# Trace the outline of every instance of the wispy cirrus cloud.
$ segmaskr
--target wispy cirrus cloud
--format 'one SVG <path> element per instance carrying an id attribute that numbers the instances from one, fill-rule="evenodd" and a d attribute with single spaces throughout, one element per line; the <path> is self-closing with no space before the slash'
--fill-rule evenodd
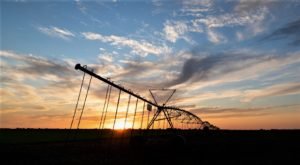
<path id="1" fill-rule="evenodd" d="M 191 58 L 186 60 L 183 65 L 181 73 L 179 74 L 177 78 L 167 84 L 171 86 L 179 84 L 187 83 L 211 81 L 218 79 L 220 80 L 226 77 L 226 75 L 230 75 L 232 82 L 234 77 L 236 74 L 240 75 L 238 79 L 241 80 L 252 77 L 255 75 L 258 76 L 258 72 L 261 74 L 272 71 L 274 71 L 274 69 L 271 70 L 270 68 L 275 68 L 279 69 L 283 66 L 295 63 L 300 62 L 299 52 L 295 53 L 284 55 L 266 54 L 237 53 L 223 53 L 215 55 L 209 55 L 203 56 L 195 55 Z"/>
<path id="2" fill-rule="evenodd" d="M 203 32 L 203 28 L 192 21 L 176 21 L 166 20 L 166 22 L 164 24 L 163 33 L 163 37 L 168 41 L 175 43 L 177 40 L 182 39 L 191 44 L 195 44 L 195 43 L 189 35 L 188 37 L 188 33 L 192 32 L 201 33 Z"/>
<path id="3" fill-rule="evenodd" d="M 174 21 L 172 22 L 167 20 L 164 24 L 164 30 L 163 28 L 165 38 L 169 41 L 174 43 L 179 39 L 183 39 L 189 42 L 191 42 L 189 38 L 185 35 L 187 32 L 191 30 L 188 26 L 186 22 L 180 21 Z"/>
<path id="4" fill-rule="evenodd" d="M 172 42 L 176 42 L 177 39 L 181 37 L 181 35 L 182 35 L 187 32 L 188 28 L 186 24 L 182 22 L 176 22 L 172 23 L 168 21 L 167 21 L 164 26 L 164 31 L 166 39 Z"/>
<path id="5" fill-rule="evenodd" d="M 207 32 L 207 36 L 209 41 L 213 43 L 217 43 L 215 44 L 220 43 L 228 41 L 227 40 L 221 33 L 217 32 L 216 31 L 212 29 L 208 29 Z"/>
<path id="6" fill-rule="evenodd" d="M 203 18 L 197 19 L 197 22 L 205 24 L 208 28 L 218 28 L 228 26 L 243 26 L 254 23 L 259 22 L 265 19 L 265 17 L 268 11 L 267 8 L 259 8 L 259 9 L 252 11 L 244 13 L 231 13 L 215 16 L 209 16 L 205 18 Z"/>
<path id="7" fill-rule="evenodd" d="M 230 108 L 212 107 L 203 107 L 192 109 L 189 111 L 192 112 L 206 114 L 218 114 L 231 113 L 235 113 L 239 114 L 244 113 L 255 113 L 259 112 L 264 111 L 281 108 L 290 107 L 299 107 L 300 105 L 300 104 L 291 104 L 293 105 L 289 105 L 271 106 L 262 107 L 248 108 Z"/>
<path id="8" fill-rule="evenodd" d="M 166 45 L 159 46 L 152 43 L 146 42 L 148 41 L 142 40 L 140 41 L 124 37 L 120 36 L 113 35 L 105 36 L 97 33 L 89 32 L 83 32 L 82 35 L 86 38 L 84 39 L 93 40 L 98 40 L 102 42 L 109 43 L 112 45 L 120 46 L 124 46 L 128 47 L 132 49 L 131 53 L 139 55 L 144 57 L 150 54 L 157 55 L 157 56 L 161 55 L 168 54 L 171 52 L 171 48 L 170 48 Z"/>
<path id="9" fill-rule="evenodd" d="M 275 40 L 286 39 L 290 40 L 290 45 L 299 46 L 300 44 L 300 19 L 293 21 L 287 24 L 282 27 L 277 29 L 270 34 L 268 35 L 262 39 L 263 41 L 270 40 Z"/>
<path id="10" fill-rule="evenodd" d="M 212 0 L 203 0 L 201 1 L 197 0 L 193 0 L 185 1 L 187 0 L 183 0 L 181 1 L 182 7 L 180 10 L 181 13 L 186 16 L 202 16 L 202 14 L 201 13 L 210 11 L 213 5 L 214 1 Z"/>
<path id="11" fill-rule="evenodd" d="M 69 120 L 72 112 L 68 110 L 73 109 L 73 103 L 76 97 L 74 93 L 77 89 L 80 78 L 74 69 L 74 66 L 62 59 L 52 59 L 36 55 L 28 54 L 21 54 L 13 51 L 1 50 L 0 53 L 1 69 L 0 80 L 0 95 L 4 97 L 0 101 L 1 108 L 0 115 L 2 120 L 0 121 L 1 127 L 12 127 L 10 128 L 23 127 L 35 128 L 44 127 L 52 127 L 56 128 L 67 127 L 67 123 Z M 31 118 L 36 115 L 44 116 L 44 118 Z M 57 124 L 49 124 L 49 121 Z M 48 118 L 47 117 L 48 115 L 53 116 Z"/>
<path id="12" fill-rule="evenodd" d="M 64 28 L 54 27 L 56 26 L 46 27 L 41 26 L 37 27 L 38 30 L 43 33 L 49 36 L 59 38 L 66 40 L 68 40 L 73 37 L 75 37 L 75 34 L 68 30 Z"/>
<path id="13" fill-rule="evenodd" d="M 29 78 L 31 77 L 36 78 L 45 78 L 48 76 L 52 77 L 52 81 L 55 76 L 57 78 L 55 79 L 60 79 L 64 77 L 68 77 L 74 75 L 72 71 L 72 67 L 68 63 L 63 61 L 57 62 L 48 59 L 40 56 L 35 56 L 31 54 L 30 55 L 18 54 L 14 52 L 10 51 L 2 51 L 1 49 L 0 53 L 0 57 L 6 59 L 8 59 L 14 61 L 18 61 L 19 63 L 14 66 L 12 64 L 3 66 L 3 68 L 1 69 L 7 70 L 10 72 L 16 71 L 14 72 L 18 74 L 17 78 L 18 77 Z M 22 65 L 19 64 L 21 63 Z"/>
<path id="14" fill-rule="evenodd" d="M 163 34 L 164 32 L 165 39 L 174 43 L 179 39 L 183 39 L 191 43 L 192 39 L 187 37 L 189 32 L 201 33 L 205 33 L 209 41 L 216 44 L 223 43 L 227 43 L 227 38 L 219 30 L 225 27 L 242 27 L 242 29 L 248 31 L 246 32 L 252 36 L 257 35 L 265 30 L 265 21 L 268 16 L 269 12 L 268 4 L 273 4 L 271 3 L 248 3 L 243 1 L 239 2 L 230 2 L 231 5 L 236 5 L 232 10 L 225 13 L 218 8 L 217 6 L 219 2 L 208 0 L 203 1 L 180 1 L 177 3 L 181 4 L 181 8 L 175 12 L 174 16 L 174 20 L 170 19 L 164 22 Z M 239 35 L 239 40 L 247 38 L 248 37 Z M 186 21 L 186 17 L 190 17 L 190 19 Z M 242 10 L 242 8 L 247 8 L 247 10 Z"/>
<path id="15" fill-rule="evenodd" d="M 195 113 L 205 118 L 206 119 L 227 118 L 237 118 L 250 117 L 261 116 L 276 115 L 280 114 L 289 113 L 286 111 L 289 111 L 292 113 L 297 113 L 298 110 L 299 112 L 300 104 L 286 104 L 288 105 L 268 106 L 264 106 L 248 108 L 238 108 L 232 107 L 232 108 L 212 107 L 202 107 L 191 109 L 190 112 Z M 284 109 L 285 111 L 281 111 Z"/>
<path id="16" fill-rule="evenodd" d="M 107 53 L 103 54 L 102 54 L 97 57 L 102 61 L 109 62 L 109 63 L 113 62 L 113 58 L 114 59 L 112 54 Z"/>
<path id="17" fill-rule="evenodd" d="M 234 8 L 235 11 L 240 12 L 247 12 L 252 10 L 255 9 L 262 7 L 269 7 L 278 6 L 278 7 L 286 5 L 285 1 L 275 0 L 262 0 L 264 1 L 258 0 L 239 0 L 238 2 L 237 0 L 237 4 Z M 293 1 L 293 3 L 297 2 L 298 1 Z"/>
<path id="18" fill-rule="evenodd" d="M 281 96 L 295 94 L 299 94 L 300 92 L 300 82 L 296 82 L 298 83 L 289 83 L 274 85 L 266 88 L 260 89 L 246 90 L 244 93 L 244 95 L 242 101 L 248 102 L 258 98 L 274 96 Z"/>
<path id="19" fill-rule="evenodd" d="M 191 95 L 189 95 L 185 97 L 175 98 L 172 100 L 173 104 L 179 105 L 186 104 L 193 105 L 195 106 L 199 104 L 199 102 L 203 103 L 206 101 L 211 100 L 209 101 L 215 100 L 217 104 L 219 99 L 230 99 L 238 101 L 241 103 L 250 103 L 256 100 L 263 99 L 267 99 L 271 97 L 282 96 L 292 95 L 296 95 L 295 97 L 300 97 L 296 94 L 300 95 L 300 87 L 299 82 L 288 82 L 286 83 L 278 84 L 266 86 L 261 88 L 251 89 L 235 89 L 220 91 L 211 91 L 198 93 Z M 210 107 L 207 111 L 211 111 Z M 215 111 L 218 112 L 222 112 L 220 111 Z"/>
<path id="20" fill-rule="evenodd" d="M 64 101 L 59 94 L 56 93 L 59 91 L 68 94 L 77 86 L 77 73 L 73 71 L 74 66 L 63 60 L 52 60 L 44 57 L 28 54 L 30 55 L 16 53 L 12 51 L 0 51 L 0 59 L 8 62 L 0 68 L 3 71 L 0 77 L 1 81 L 0 83 L 4 86 L 3 90 L 10 92 L 15 91 L 12 93 L 9 103 L 18 105 L 25 104 L 31 104 L 28 102 L 22 103 L 27 99 L 23 100 L 19 98 L 25 97 L 30 100 L 34 105 L 37 101 L 43 103 L 48 97 L 54 99 L 59 98 Z M 16 101 L 22 102 L 20 104 Z M 17 91 L 14 89 L 18 89 Z"/>
<path id="21" fill-rule="evenodd" d="M 84 4 L 79 0 L 75 0 L 77 6 L 80 11 L 84 14 L 86 14 L 86 10 L 87 10 L 86 6 L 84 6 Z"/>
<path id="22" fill-rule="evenodd" d="M 249 30 L 247 30 L 247 34 L 251 34 L 251 36 L 256 35 L 264 31 L 265 29 L 263 25 L 264 25 L 265 18 L 266 19 L 269 12 L 268 8 L 261 6 L 260 7 L 250 10 L 242 12 L 233 12 L 220 15 L 210 15 L 204 18 L 197 18 L 194 20 L 195 24 L 204 24 L 205 26 L 209 41 L 213 42 L 214 43 L 219 43 L 226 42 L 227 39 L 220 33 L 217 32 L 217 29 L 227 27 L 242 27 Z M 241 33 L 240 33 L 239 37 L 240 41 L 241 39 L 245 39 L 246 37 L 241 35 Z"/>

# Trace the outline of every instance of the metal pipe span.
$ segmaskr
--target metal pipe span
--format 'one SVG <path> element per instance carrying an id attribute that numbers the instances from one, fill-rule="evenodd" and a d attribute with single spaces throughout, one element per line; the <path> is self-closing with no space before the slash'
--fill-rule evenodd
<path id="1" fill-rule="evenodd" d="M 112 82 L 107 79 L 100 76 L 96 74 L 92 71 L 88 70 L 88 69 L 83 67 L 79 64 L 76 64 L 75 67 L 76 70 L 80 70 L 102 81 L 103 81 L 108 84 L 118 89 L 119 89 L 124 92 L 134 96 L 135 97 L 148 103 L 149 104 L 153 105 L 154 106 L 158 107 L 160 106 L 156 104 L 136 94 L 123 87 L 120 86 Z"/>

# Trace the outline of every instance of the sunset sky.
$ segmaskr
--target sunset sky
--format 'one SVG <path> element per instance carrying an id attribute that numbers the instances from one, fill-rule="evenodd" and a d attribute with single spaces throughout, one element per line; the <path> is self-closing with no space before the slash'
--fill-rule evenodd
<path id="1" fill-rule="evenodd" d="M 222 129 L 300 129 L 300 0 L 202 0 L 163 0 L 141 1 L 135 0 L 42 2 L 22 0 L 10 1 L 0 1 L 1 14 L 0 69 L 0 128 L 69 128 L 83 73 L 74 69 L 76 63 L 86 64 L 98 74 L 110 78 L 115 82 L 150 99 L 148 88 L 169 88 L 177 90 L 169 105 L 175 105 L 190 111 Z M 91 88 L 83 118 L 82 128 L 97 128 L 104 100 L 107 84 L 93 79 Z M 125 111 L 128 95 L 122 95 L 120 112 Z M 114 91 L 113 98 L 117 98 L 117 91 Z"/>

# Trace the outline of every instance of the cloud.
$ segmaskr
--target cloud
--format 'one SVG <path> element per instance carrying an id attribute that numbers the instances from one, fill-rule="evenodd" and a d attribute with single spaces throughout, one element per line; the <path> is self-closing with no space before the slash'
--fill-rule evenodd
<path id="1" fill-rule="evenodd" d="M 197 20 L 197 22 L 205 24 L 208 28 L 218 28 L 228 26 L 243 26 L 251 24 L 262 21 L 265 19 L 266 15 L 268 12 L 267 8 L 259 8 L 259 9 L 252 11 L 244 13 L 230 13 L 217 16 L 209 16 L 205 18 L 201 18 Z"/>
<path id="2" fill-rule="evenodd" d="M 110 77 L 113 80 L 124 85 L 125 87 L 129 88 L 134 89 L 140 93 L 148 93 L 147 89 L 152 88 L 161 88 L 165 87 L 164 84 L 165 81 L 169 81 L 175 78 L 174 76 L 177 75 L 177 68 L 181 65 L 182 61 L 190 57 L 189 54 L 186 54 L 181 51 L 171 55 L 162 56 L 159 62 L 150 60 L 146 60 L 140 57 L 136 57 L 135 59 L 128 59 L 120 60 L 112 65 L 107 65 L 104 63 L 97 65 L 92 66 L 97 72 L 106 77 Z"/>
<path id="3" fill-rule="evenodd" d="M 239 1 L 235 7 L 234 6 L 234 11 L 235 11 L 240 14 L 247 13 L 249 13 L 258 9 L 265 9 L 265 17 L 269 15 L 267 14 L 270 13 L 268 19 L 264 19 L 264 21 L 259 21 L 251 23 L 248 28 L 248 32 L 244 32 L 249 36 L 249 33 L 253 35 L 256 35 L 264 31 L 267 31 L 271 28 L 266 28 L 270 25 L 271 21 L 274 25 L 274 19 L 278 19 L 274 17 L 276 17 L 276 13 L 272 12 L 272 13 L 268 11 L 280 11 L 285 8 L 286 9 L 291 7 L 292 6 L 299 6 L 299 1 L 297 0 L 290 0 L 286 1 L 274 0 L 239 0 Z M 297 39 L 296 41 L 297 37 L 294 37 L 295 41 L 290 43 L 292 45 L 296 45 L 300 43 Z M 289 37 L 293 38 L 292 36 Z"/>
<path id="4" fill-rule="evenodd" d="M 30 55 L 18 54 L 14 52 L 10 51 L 0 51 L 0 56 L 2 61 L 7 61 L 7 65 L 4 66 L 0 69 L 3 71 L 0 77 L 1 79 L 1 84 L 4 85 L 6 90 L 16 91 L 14 90 L 17 89 L 19 90 L 15 92 L 20 93 L 20 94 L 14 96 L 11 100 L 15 100 L 19 98 L 17 97 L 23 95 L 21 93 L 23 89 L 24 96 L 29 99 L 32 98 L 32 100 L 30 101 L 44 99 L 38 95 L 43 94 L 45 98 L 49 97 L 55 99 L 57 98 L 55 93 L 64 91 L 65 95 L 71 91 L 78 86 L 78 73 L 76 73 L 73 66 L 62 60 L 52 60 L 38 56 Z M 58 93 L 57 97 L 61 97 Z M 53 96 L 50 95 L 53 94 Z"/>
<path id="5" fill-rule="evenodd" d="M 225 70 L 220 72 L 225 73 L 230 67 L 234 67 L 232 65 L 228 65 L 233 61 L 237 61 L 241 57 L 237 55 L 229 55 L 225 54 L 227 55 L 212 55 L 200 58 L 196 58 L 194 57 L 185 61 L 182 70 L 180 74 L 174 81 L 170 83 L 170 85 L 174 85 L 183 83 L 197 77 L 197 80 L 200 80 L 210 78 L 210 74 L 212 73 L 213 75 L 213 70 L 218 68 L 220 66 L 225 66 L 225 65 L 229 67 L 228 69 L 224 68 L 224 69 Z"/>
<path id="6" fill-rule="evenodd" d="M 13 77 L 21 75 L 24 77 L 30 77 L 34 76 L 35 81 L 29 83 L 23 79 L 15 79 L 6 86 L 0 90 L 0 94 L 6 95 L 5 99 L 0 103 L 6 109 L 0 113 L 6 119 L 11 118 L 20 120 L 17 115 L 23 116 L 22 119 L 28 121 L 43 122 L 44 127 L 53 127 L 57 125 L 51 125 L 50 121 L 60 120 L 60 127 L 64 127 L 68 125 L 65 119 L 71 119 L 74 106 L 76 99 L 81 77 L 77 75 L 73 68 L 74 66 L 69 64 L 65 64 L 64 60 L 53 60 L 31 55 L 18 54 L 11 51 L 0 51 L 1 60 L 5 61 L 4 70 L 5 75 L 0 77 L 9 75 Z M 178 58 L 173 58 L 172 64 L 158 64 L 154 62 L 138 61 L 123 61 L 127 66 L 121 67 L 114 71 L 116 75 L 120 74 L 119 79 L 123 79 L 128 76 L 124 73 L 130 69 L 129 77 L 137 78 L 139 85 L 133 84 L 135 90 L 144 88 L 148 83 L 153 84 L 153 78 L 148 79 L 145 84 L 141 83 L 143 80 L 139 78 L 148 75 L 153 75 L 157 76 L 157 73 L 162 74 L 169 71 L 164 69 L 172 67 L 174 65 L 179 66 L 174 61 L 185 59 L 189 57 Z M 291 84 L 278 87 L 270 87 L 263 89 L 259 92 L 255 92 L 249 90 L 244 92 L 228 91 L 217 93 L 188 94 L 195 100 L 188 101 L 184 100 L 180 102 L 185 104 L 199 102 L 199 100 L 234 97 L 249 98 L 255 95 L 254 99 L 267 96 L 260 96 L 259 93 L 266 93 L 280 95 L 290 93 L 300 90 L 296 85 Z M 101 86 L 92 85 L 91 89 L 86 107 L 85 116 L 95 116 L 99 115 L 99 105 L 103 105 L 106 83 Z M 211 72 L 210 74 L 222 74 L 222 68 L 228 65 L 241 65 L 246 67 L 247 61 L 254 60 L 250 57 L 242 60 L 236 57 L 231 58 L 227 57 L 221 58 L 220 62 L 208 62 L 217 60 L 217 57 L 211 59 L 205 56 L 207 62 L 213 64 L 212 68 L 208 67 L 203 67 L 212 70 L 216 69 L 216 73 Z M 222 115 L 224 118 L 233 117 L 238 117 L 239 108 L 226 108 L 220 107 L 213 109 L 208 107 L 206 111 L 196 111 L 202 118 L 203 113 L 206 118 L 220 118 Z M 286 59 L 275 56 L 262 57 L 271 60 L 285 64 L 290 63 L 300 59 L 290 55 Z M 253 108 L 248 108 L 249 112 L 241 114 L 241 117 L 255 115 L 267 115 L 272 113 L 262 107 L 260 111 Z M 11 121 L 4 126 L 17 127 L 20 123 Z M 38 79 L 45 79 L 47 82 L 40 86 Z M 115 105 L 117 95 L 112 95 L 113 100 L 112 105 Z M 90 120 L 85 122 L 83 126 L 91 126 Z M 163 77 L 155 83 L 164 81 L 167 78 Z M 94 64 L 89 66 L 93 68 L 100 65 Z M 225 62 L 228 60 L 237 60 L 231 63 Z M 193 110 L 200 109 L 193 107 L 189 107 Z M 33 112 L 35 115 L 41 117 L 32 117 Z M 230 68 L 226 70 L 231 74 Z M 62 77 L 60 80 L 54 77 Z M 170 59 L 163 59 L 169 62 Z M 256 114 L 250 111 L 259 112 Z M 219 111 L 215 113 L 209 111 Z M 26 71 L 22 72 L 23 67 Z M 208 75 L 209 78 L 214 75 Z M 145 96 L 144 92 L 140 94 Z M 95 123 L 97 122 L 97 118 L 95 118 Z M 2 78 L 0 83 L 3 84 Z M 32 68 L 28 70 L 24 68 Z M 113 91 L 117 94 L 117 90 Z M 59 70 L 52 70 L 55 68 Z M 56 82 L 52 83 L 54 79 Z M 243 110 L 247 111 L 247 108 Z"/>
<path id="7" fill-rule="evenodd" d="M 213 0 L 201 0 L 203 1 L 195 0 L 191 0 L 185 1 L 187 0 L 181 0 L 181 1 L 183 5 L 192 6 L 199 6 L 208 7 L 212 6 L 213 2 Z"/>
<path id="8" fill-rule="evenodd" d="M 239 1 L 235 7 L 234 8 L 235 11 L 240 12 L 247 12 L 260 7 L 267 7 L 274 6 L 276 4 L 280 4 L 281 6 L 285 4 L 285 1 L 275 0 L 262 0 L 264 1 L 260 0 L 239 0 Z M 293 1 L 288 1 L 291 2 Z"/>
<path id="9" fill-rule="evenodd" d="M 195 44 L 195 40 L 194 42 L 187 34 L 190 32 L 202 33 L 203 31 L 203 29 L 201 25 L 197 24 L 194 20 L 190 21 L 179 21 L 181 20 L 173 21 L 168 20 L 164 23 L 163 34 L 164 38 L 168 41 L 175 43 L 177 40 L 182 39 L 191 44 Z"/>
<path id="10" fill-rule="evenodd" d="M 79 0 L 75 0 L 77 6 L 80 11 L 84 14 L 86 14 L 86 10 L 87 10 L 86 6 Z"/>
<path id="11" fill-rule="evenodd" d="M 182 7 L 181 12 L 186 16 L 198 16 L 202 15 L 198 13 L 206 12 L 210 11 L 212 7 L 214 2 L 211 0 L 200 0 L 202 1 L 196 0 L 182 0 L 181 3 L 182 3 Z"/>
<path id="12" fill-rule="evenodd" d="M 265 99 L 269 97 L 279 96 L 283 96 L 296 94 L 300 94 L 300 87 L 299 83 L 293 82 L 286 82 L 286 83 L 271 85 L 262 88 L 252 89 L 251 90 L 247 89 L 246 90 L 242 89 L 219 90 L 217 91 L 207 91 L 197 92 L 197 94 L 190 94 L 184 95 L 182 92 L 180 98 L 174 98 L 171 102 L 176 105 L 189 104 L 194 105 L 198 105 L 199 103 L 200 102 L 205 104 L 208 100 L 214 101 L 217 105 L 220 98 L 221 99 L 234 100 L 241 103 L 243 103 L 242 104 L 251 102 L 256 99 Z M 190 93 L 194 91 L 195 90 L 189 90 L 191 91 L 186 93 Z M 181 92 L 183 91 L 178 91 Z"/>
<path id="13" fill-rule="evenodd" d="M 109 36 L 104 36 L 100 34 L 89 32 L 83 32 L 82 34 L 86 39 L 91 40 L 98 40 L 102 42 L 109 43 L 112 45 L 121 46 L 126 46 L 131 48 L 132 49 L 131 53 L 139 55 L 143 57 L 144 57 L 150 54 L 156 55 L 160 55 L 169 54 L 171 51 L 171 49 L 167 46 L 166 45 L 160 46 L 155 45 L 144 40 L 139 41 L 120 36 L 111 35 Z"/>
<path id="14" fill-rule="evenodd" d="M 238 41 L 241 41 L 245 39 L 245 35 L 244 34 L 240 32 L 236 32 L 236 37 Z"/>
<path id="15" fill-rule="evenodd" d="M 43 33 L 49 36 L 54 37 L 60 38 L 65 40 L 69 40 L 71 37 L 75 37 L 75 34 L 74 34 L 70 31 L 66 29 L 56 27 L 50 26 L 52 27 L 37 27 L 38 30 Z"/>
<path id="16" fill-rule="evenodd" d="M 232 53 L 233 54 L 227 53 L 212 55 L 200 56 L 196 54 L 191 58 L 185 61 L 182 68 L 181 72 L 176 79 L 167 83 L 169 87 L 170 86 L 186 83 L 201 82 L 206 81 L 210 81 L 218 79 L 220 80 L 226 76 L 229 76 L 229 78 L 232 82 L 234 80 L 234 76 L 239 75 L 238 77 L 241 81 L 241 79 L 246 79 L 254 75 L 258 75 L 258 71 L 261 74 L 271 70 L 275 71 L 269 68 L 279 68 L 282 66 L 294 63 L 299 62 L 300 60 L 299 52 L 295 53 L 296 54 L 282 55 L 281 56 L 277 55 L 260 54 Z"/>
<path id="17" fill-rule="evenodd" d="M 74 75 L 73 68 L 73 66 L 70 66 L 67 62 L 59 61 L 61 62 L 57 62 L 42 57 L 31 55 L 32 54 L 28 55 L 19 54 L 9 51 L 0 51 L 0 57 L 16 61 L 20 62 L 18 63 L 23 63 L 23 65 L 11 66 L 4 66 L 3 70 L 4 69 L 6 69 L 10 71 L 14 71 L 24 78 L 28 78 L 33 76 L 40 79 L 47 78 L 47 76 L 51 76 L 52 78 L 57 77 L 55 78 L 60 79 L 63 77 L 69 77 Z"/>
<path id="18" fill-rule="evenodd" d="M 217 31 L 219 28 L 228 27 L 242 27 L 246 28 L 248 34 L 255 35 L 264 31 L 265 29 L 265 19 L 267 18 L 269 11 L 268 5 L 266 5 L 270 3 L 249 3 L 242 1 L 233 4 L 237 4 L 235 8 L 231 11 L 227 11 L 226 13 L 218 8 L 219 2 L 210 0 L 206 0 L 204 1 L 182 1 L 182 6 L 180 10 L 175 15 L 176 19 L 180 16 L 187 17 L 191 17 L 190 21 L 186 22 L 187 30 L 184 31 L 185 33 L 174 33 L 177 31 L 170 28 L 169 33 L 170 34 L 168 40 L 175 42 L 179 37 L 177 36 L 183 36 L 187 32 L 194 32 L 201 33 L 205 32 L 207 35 L 209 41 L 216 44 L 226 42 L 226 37 Z M 232 5 L 232 2 L 229 1 L 228 4 Z M 248 8 L 243 11 L 242 8 Z M 165 27 L 168 27 L 165 23 Z M 239 36 L 241 40 L 241 35 L 239 35 Z M 250 4 L 254 4 L 251 6 Z"/>
<path id="19" fill-rule="evenodd" d="M 248 3 L 245 1 L 236 2 L 232 4 L 232 2 L 225 2 L 229 5 L 237 5 L 231 10 L 225 12 L 218 7 L 219 2 L 210 0 L 198 1 L 190 0 L 188 1 L 179 1 L 175 2 L 182 6 L 180 9 L 174 11 L 173 16 L 176 18 L 173 20 L 168 20 L 164 23 L 163 34 L 164 38 L 169 41 L 175 43 L 179 39 L 183 39 L 191 44 L 195 44 L 195 41 L 194 41 L 186 35 L 190 32 L 201 33 L 206 33 L 209 41 L 216 44 L 226 42 L 226 37 L 222 33 L 217 31 L 221 28 L 228 27 L 242 27 L 246 29 L 247 33 L 251 35 L 251 36 L 256 35 L 264 31 L 266 26 L 266 19 L 269 14 L 269 4 L 273 4 L 268 2 L 262 3 L 258 2 L 252 3 Z M 240 40 L 246 38 L 239 35 Z M 187 21 L 186 17 L 190 18 Z"/>
<path id="20" fill-rule="evenodd" d="M 230 108 L 214 107 L 201 107 L 203 108 L 198 108 L 190 110 L 190 112 L 195 113 L 206 114 L 216 114 L 233 113 L 237 113 L 241 115 L 242 113 L 246 113 L 253 112 L 251 113 L 262 111 L 269 110 L 270 108 L 271 107 L 266 107 L 250 108 Z"/>
<path id="21" fill-rule="evenodd" d="M 300 92 L 300 84 L 299 82 L 297 83 L 290 83 L 274 85 L 266 88 L 261 89 L 247 90 L 244 93 L 244 95 L 242 101 L 248 102 L 258 98 L 264 97 L 275 96 L 280 96 L 294 94 L 299 94 Z"/>
<path id="22" fill-rule="evenodd" d="M 186 23 L 180 21 L 176 21 L 172 22 L 168 21 L 164 23 L 164 29 L 163 29 L 165 37 L 168 41 L 175 42 L 180 38 L 185 38 L 184 35 L 188 30 L 188 25 L 187 27 Z"/>
<path id="23" fill-rule="evenodd" d="M 207 33 L 208 39 L 210 42 L 218 44 L 217 43 L 225 42 L 227 41 L 225 37 L 221 34 L 217 32 L 213 31 L 215 30 L 208 29 Z"/>
<path id="24" fill-rule="evenodd" d="M 300 19 L 299 19 L 297 20 L 296 20 L 287 24 L 284 26 L 276 30 L 262 39 L 263 41 L 266 40 L 272 40 L 287 39 L 291 40 L 290 45 L 299 46 L 300 44 Z"/>
<path id="25" fill-rule="evenodd" d="M 243 108 L 232 108 L 212 107 L 202 107 L 191 109 L 190 112 L 197 114 L 205 118 L 232 118 L 236 117 L 240 118 L 243 117 L 260 116 L 273 115 L 277 113 L 286 113 L 285 111 L 289 110 L 292 111 L 297 111 L 300 106 L 300 104 L 290 104 L 288 105 L 268 106 L 263 107 Z M 284 111 L 281 110 L 286 110 Z"/>
<path id="26" fill-rule="evenodd" d="M 102 53 L 97 57 L 102 61 L 110 63 L 113 62 L 114 58 L 113 59 L 113 54 L 107 53 L 109 52 L 105 52 L 103 53 Z"/>
<path id="27" fill-rule="evenodd" d="M 118 75 L 118 77 L 132 77 L 137 75 L 135 74 L 138 74 L 145 75 L 140 73 L 144 72 L 144 73 L 150 70 L 150 68 L 155 69 L 154 63 L 146 61 L 143 61 L 139 59 L 138 59 L 134 61 L 122 60 L 121 62 L 126 65 L 124 65 L 124 71 L 126 71 Z"/>
<path id="28" fill-rule="evenodd" d="M 61 59 L 51 59 L 35 55 L 16 53 L 12 51 L 0 50 L 0 61 L 4 61 L 4 65 L 1 65 L 0 86 L 0 95 L 6 95 L 0 101 L 1 109 L 0 113 L 1 119 L 1 126 L 14 128 L 19 127 L 61 127 L 59 128 L 67 127 L 66 119 L 70 119 L 72 111 L 78 93 L 78 89 L 81 81 L 81 77 L 74 69 L 74 65 Z M 62 112 L 64 114 L 69 114 L 68 118 L 64 117 L 59 123 L 56 123 L 57 119 L 55 115 L 61 116 Z M 43 116 L 43 119 L 31 118 L 32 114 Z M 52 115 L 51 119 L 48 120 L 47 116 L 48 114 Z M 38 124 L 31 124 L 33 123 L 40 123 Z M 3 123 L 2 121 L 8 121 Z"/>
<path id="29" fill-rule="evenodd" d="M 242 96 L 242 91 L 236 90 L 224 90 L 226 91 L 208 92 L 202 92 L 197 94 L 189 95 L 184 97 L 182 96 L 179 98 L 175 98 L 172 100 L 170 101 L 175 102 L 173 103 L 177 105 L 184 104 L 197 104 L 206 100 L 214 100 L 228 98 L 232 98 L 236 97 L 237 98 Z"/>

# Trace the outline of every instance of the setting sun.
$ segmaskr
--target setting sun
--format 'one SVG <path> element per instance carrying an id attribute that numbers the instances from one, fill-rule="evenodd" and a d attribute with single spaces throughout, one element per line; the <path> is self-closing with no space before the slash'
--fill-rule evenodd
<path id="1" fill-rule="evenodd" d="M 126 126 L 125 123 L 125 121 L 117 120 L 115 124 L 115 125 L 114 129 L 117 130 L 122 130 L 125 129 L 123 128 L 128 129 L 132 127 L 132 123 L 130 122 L 126 122 Z M 124 126 L 125 124 L 125 128 Z"/>

